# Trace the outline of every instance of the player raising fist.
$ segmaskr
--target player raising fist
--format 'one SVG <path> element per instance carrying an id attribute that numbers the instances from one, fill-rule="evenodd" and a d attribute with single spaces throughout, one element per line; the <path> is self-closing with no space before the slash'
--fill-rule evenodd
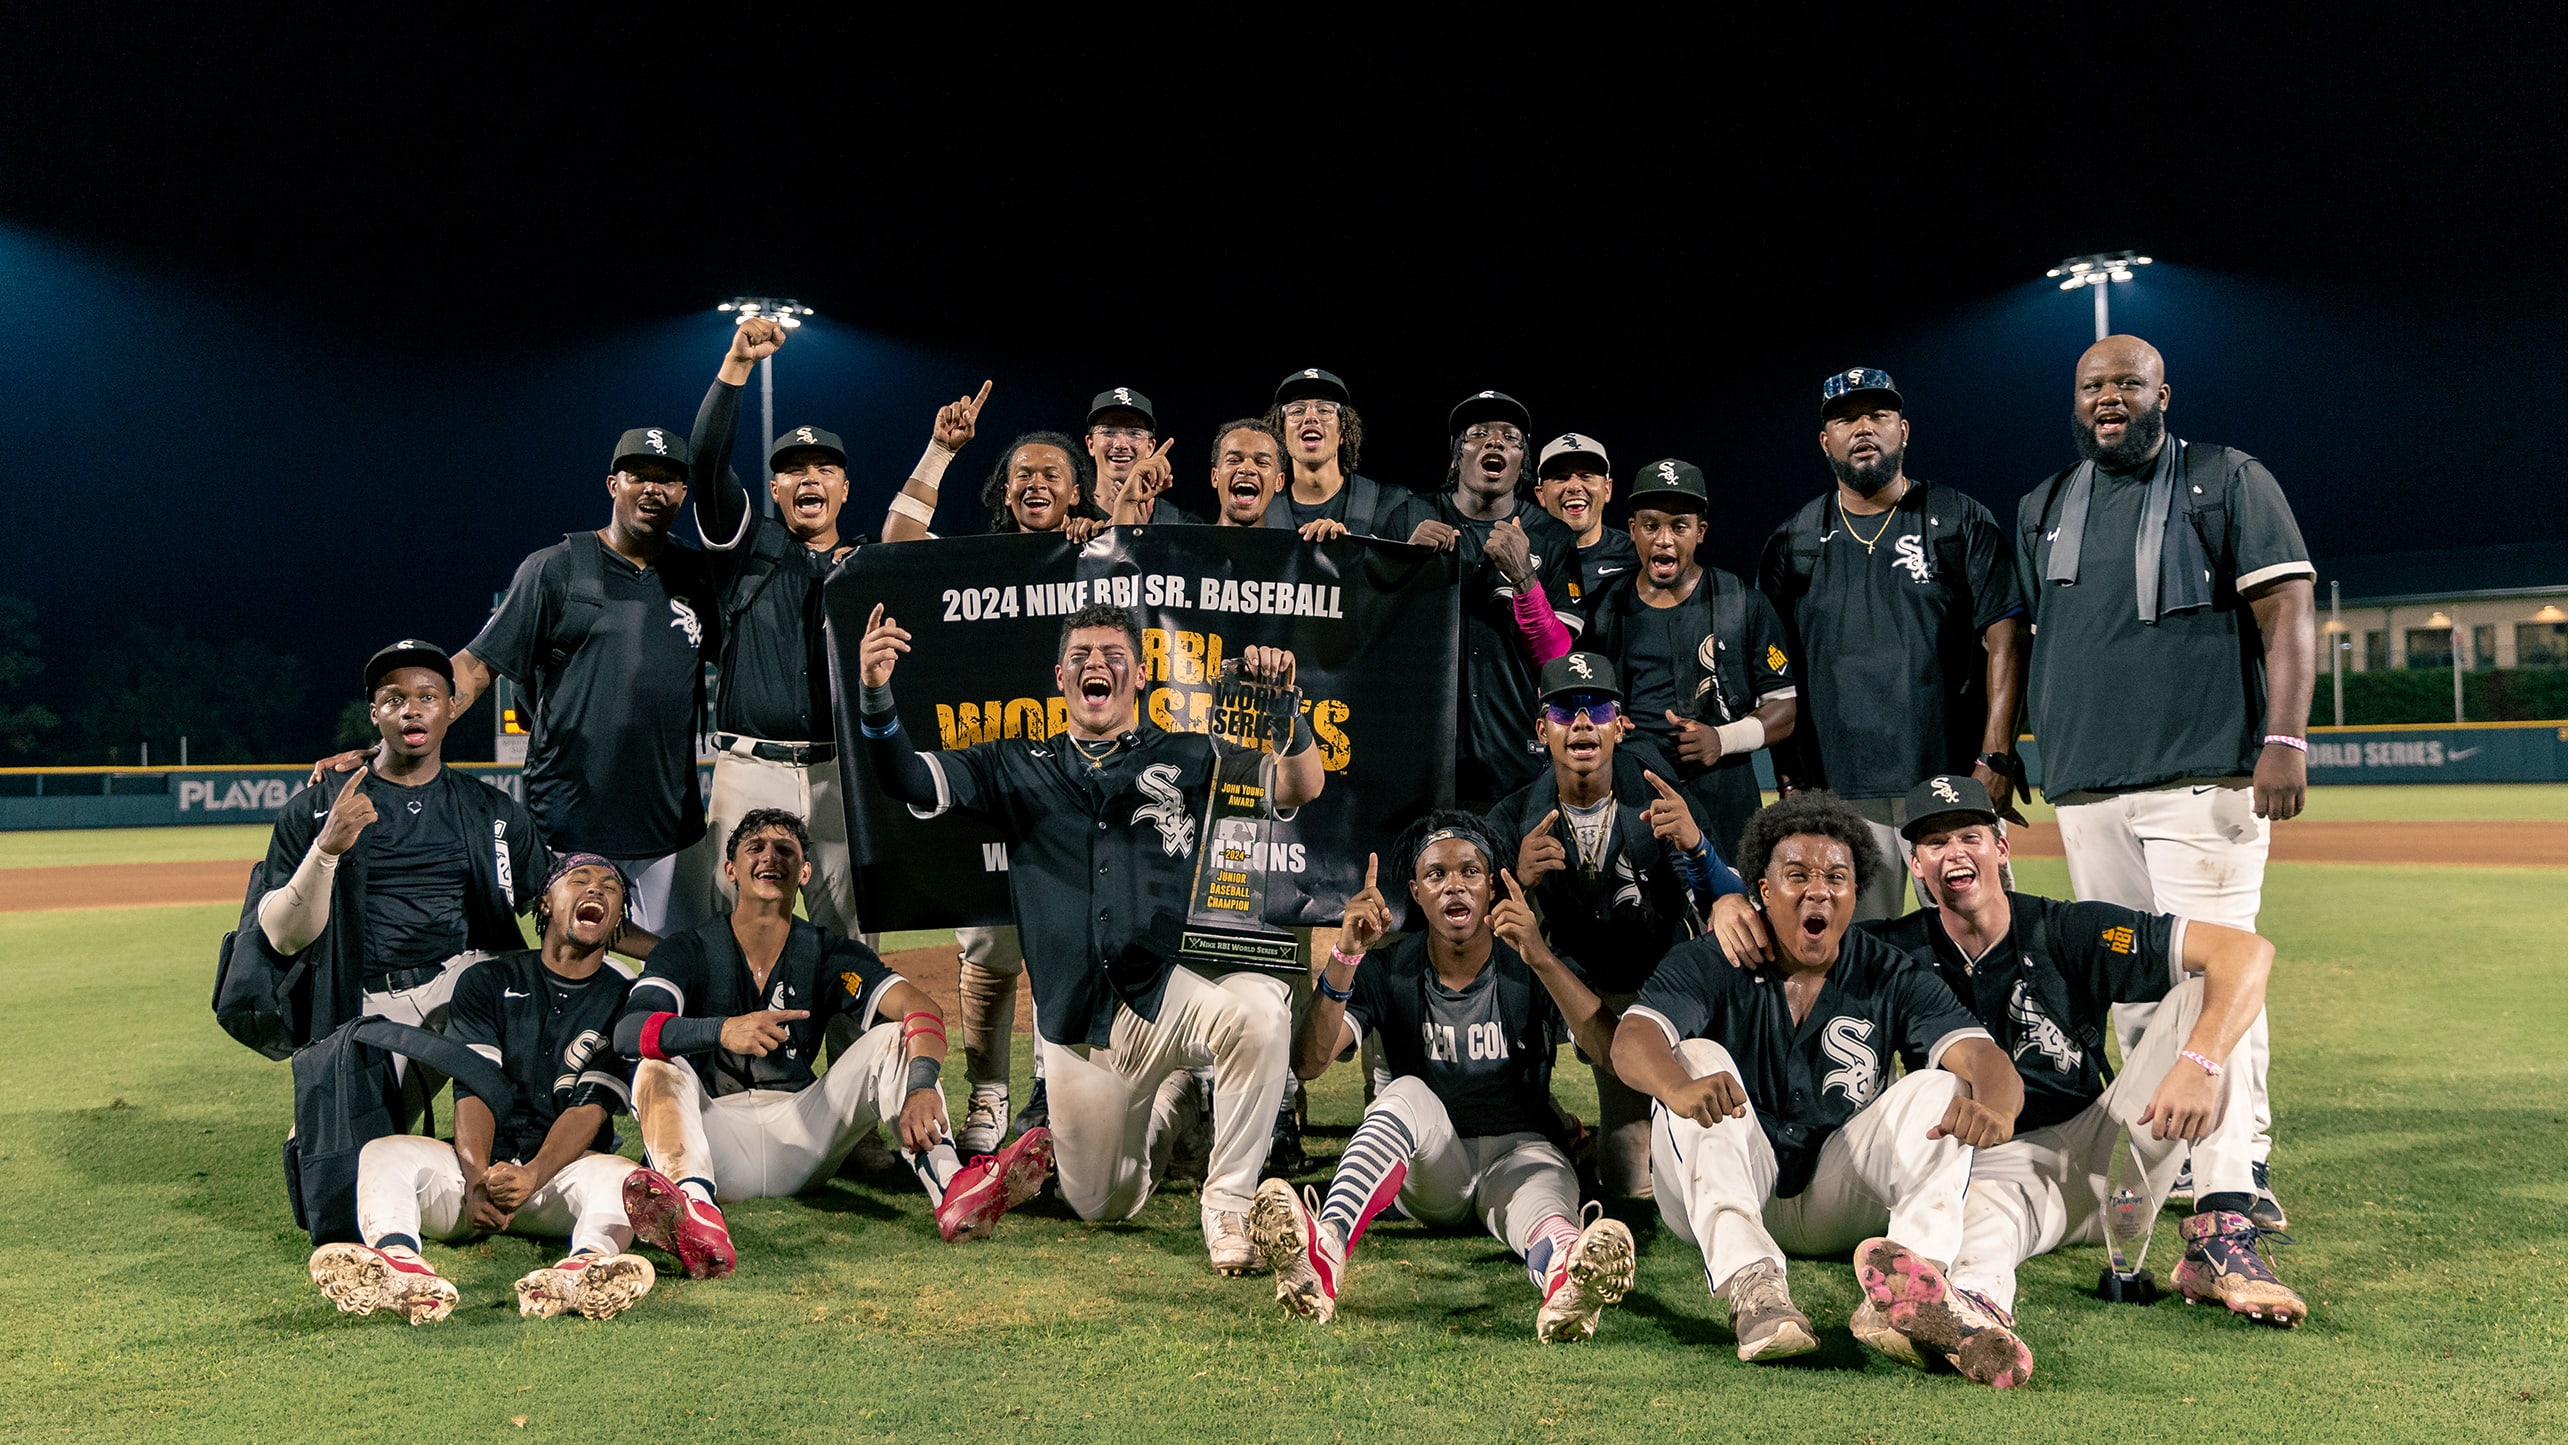
<path id="1" fill-rule="evenodd" d="M 1295 1070 L 1307 1081 L 1354 1051 L 1369 1031 L 1379 1036 L 1394 1081 L 1375 1098 L 1347 1145 L 1324 1202 L 1278 1178 L 1259 1186 L 1250 1234 L 1277 1271 L 1277 1298 L 1298 1313 L 1324 1321 L 1333 1317 L 1344 1285 L 1346 1253 L 1395 1196 L 1412 1218 L 1449 1228 L 1476 1218 L 1522 1259 L 1541 1300 L 1534 1331 L 1545 1342 L 1591 1338 L 1603 1308 L 1622 1298 L 1634 1279 L 1634 1243 L 1618 1221 L 1594 1219 L 1581 1228 L 1577 1183 L 1548 1096 L 1555 1047 L 1565 1033 L 1600 1058 L 1613 1036 L 1597 998 L 1544 942 L 1520 886 L 1496 867 L 1502 844 L 1484 820 L 1440 811 L 1410 827 L 1391 850 L 1421 927 L 1373 959 L 1367 955 L 1390 927 L 1390 910 L 1378 886 L 1378 855 L 1369 857 L 1365 890 L 1347 905 L 1343 933 L 1320 977 L 1317 996 L 1295 1039 Z"/>

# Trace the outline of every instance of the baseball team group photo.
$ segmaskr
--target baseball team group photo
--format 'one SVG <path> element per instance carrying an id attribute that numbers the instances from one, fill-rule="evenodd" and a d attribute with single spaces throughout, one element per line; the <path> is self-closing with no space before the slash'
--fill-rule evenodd
<path id="1" fill-rule="evenodd" d="M 2429 464 L 2441 431 L 2493 428 L 2490 456 L 2517 457 L 2514 391 L 2437 420 L 2358 381 L 2367 354 L 2275 356 L 2336 324 L 2257 270 L 2254 236 L 2220 274 L 2135 249 L 2077 254 L 1979 310 L 1841 301 L 1766 350 L 1689 360 L 1695 341 L 1579 359 L 1643 323 L 1519 304 L 1642 281 L 1490 278 L 1434 332 L 1330 319 L 1354 299 L 1409 315 L 1387 272 L 1337 300 L 1130 322 L 1187 346 L 1087 346 L 1039 312 L 943 329 L 748 293 L 576 350 L 542 339 L 543 303 L 500 320 L 487 358 L 437 341 L 299 381 L 289 427 L 361 432 L 400 463 L 326 501 L 275 500 L 294 536 L 257 590 L 294 655 L 184 589 L 235 562 L 164 531 L 117 600 L 30 541 L 0 601 L 0 1002 L 19 1023 L 1 1059 L 0 1423 L 14 1438 L 1044 1438 L 2531 1439 L 2568 1435 L 2568 1093 L 2556 939 L 2568 874 L 2568 543 L 2537 517 L 2474 549 L 2442 545 L 2458 514 L 2539 511 L 2514 482 L 2420 476 L 2406 520 L 2373 514 L 2349 457 Z M 253 396 L 265 316 L 132 269 L 143 344 L 241 357 L 135 386 Z M 738 275 L 842 282 L 790 237 L 837 193 L 786 170 Z M 148 451 L 284 446 L 259 430 L 201 442 L 183 400 L 87 439 L 111 472 Z M 128 273 L 0 222 L 0 265 L 57 286 Z M 934 264 L 1018 296 L 1011 237 Z M 2377 338 L 2426 335 L 2455 300 L 2416 282 Z M 2490 321 L 2490 355 L 2444 366 L 2456 397 L 2539 330 Z M 509 456 L 508 392 L 541 403 L 540 469 Z M 1151 272 L 1107 270 L 1098 315 L 1150 307 Z M 28 305 L 10 337 L 67 336 L 78 311 Z M 1273 237 L 1185 267 L 1244 282 Z M 2131 234 L 2209 234 L 2115 202 Z M 1543 226 L 1603 212 L 1545 198 Z"/>

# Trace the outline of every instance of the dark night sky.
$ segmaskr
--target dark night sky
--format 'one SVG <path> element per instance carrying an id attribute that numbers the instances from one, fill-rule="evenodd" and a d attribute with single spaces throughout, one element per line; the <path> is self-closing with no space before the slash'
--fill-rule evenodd
<path id="1" fill-rule="evenodd" d="M 859 449 L 857 517 L 870 529 L 942 400 L 996 377 L 983 435 L 948 483 L 945 531 L 969 529 L 967 497 L 1013 430 L 1077 424 L 1090 391 L 1126 383 L 1153 395 L 1196 488 L 1211 426 L 1261 405 L 1285 370 L 1322 364 L 1350 378 L 1370 434 L 1365 471 L 1389 481 L 1441 478 L 1445 407 L 1482 386 L 1524 397 L 1543 437 L 1572 427 L 1604 438 L 1623 473 L 1664 454 L 1697 460 L 1727 497 L 1713 559 L 1734 567 L 1826 475 L 1813 446 L 1817 379 L 1855 363 L 1892 369 L 1910 398 L 1912 472 L 1960 485 L 2000 511 L 2067 456 L 2067 379 L 2092 317 L 2039 275 L 2063 254 L 2132 245 L 2162 260 L 2114 295 L 2115 319 L 2168 353 L 2179 434 L 2246 447 L 2276 468 L 2319 555 L 2568 537 L 2568 516 L 2508 480 L 2542 473 L 2568 293 L 2554 274 L 2568 153 L 2558 122 L 2560 11 L 2474 10 L 2471 25 L 2343 33 L 2348 11 L 2065 34 L 2056 9 L 1900 32 L 1834 11 L 1794 34 L 1656 29 L 1619 10 L 1592 29 L 1510 30 L 1496 21 L 1399 53 L 1316 19 L 1230 36 L 1200 26 L 1096 37 L 956 10 L 917 33 L 538 33 L 511 19 L 472 29 L 180 32 L 110 11 L 17 37 L 0 103 L 0 421 L 13 526 L 0 535 L 0 588 L 37 599 L 58 685 L 69 686 L 84 639 L 140 616 L 301 652 L 331 689 L 378 642 L 409 632 L 460 645 L 523 553 L 604 518 L 605 453 L 625 425 L 686 425 L 728 335 L 709 303 L 737 291 L 797 295 L 823 312 L 778 358 L 778 422 L 829 424 Z M 754 74 L 716 56 L 784 56 Z"/>

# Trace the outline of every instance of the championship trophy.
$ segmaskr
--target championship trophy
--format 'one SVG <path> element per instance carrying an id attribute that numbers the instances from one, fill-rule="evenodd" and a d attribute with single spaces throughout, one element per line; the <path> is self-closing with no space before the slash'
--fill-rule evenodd
<path id="1" fill-rule="evenodd" d="M 2144 1167 L 2139 1159 L 2128 1129 L 2117 1125 L 2101 1205 L 2103 1231 L 2108 1253 L 2108 1267 L 2101 1273 L 2096 1294 L 2105 1301 L 2147 1305 L 2160 1297 L 2153 1273 L 2143 1266 L 2158 1218 Z"/>
<path id="2" fill-rule="evenodd" d="M 1301 710 L 1302 696 L 1298 687 L 1262 682 L 1245 676 L 1237 659 L 1225 660 L 1214 680 L 1214 709 L 1208 730 L 1215 749 L 1215 765 L 1201 829 L 1196 874 L 1180 936 L 1177 961 L 1204 974 L 1218 974 L 1248 969 L 1296 978 L 1307 974 L 1294 933 L 1265 923 L 1268 872 L 1272 861 L 1274 772 Z"/>

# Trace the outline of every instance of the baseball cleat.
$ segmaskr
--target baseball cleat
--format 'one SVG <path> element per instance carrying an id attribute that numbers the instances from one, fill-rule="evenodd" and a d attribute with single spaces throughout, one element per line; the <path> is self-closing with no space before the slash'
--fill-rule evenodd
<path id="1" fill-rule="evenodd" d="M 1312 1191 L 1297 1192 L 1285 1179 L 1269 1179 L 1260 1184 L 1247 1217 L 1247 1235 L 1257 1251 L 1274 1266 L 1277 1300 L 1298 1314 L 1325 1323 L 1333 1319 L 1346 1251 L 1333 1230 L 1321 1223 Z"/>
<path id="2" fill-rule="evenodd" d="M 2288 1328 L 2299 1325 L 2307 1316 L 2306 1303 L 2277 1277 L 2256 1248 L 2261 1238 L 2273 1232 L 2259 1228 L 2250 1216 L 2227 1210 L 2191 1215 L 2179 1225 L 2185 1251 L 2174 1272 L 2174 1282 L 2188 1303 L 2215 1302 L 2252 1319 Z"/>
<path id="3" fill-rule="evenodd" d="M 736 1269 L 736 1253 L 720 1211 L 713 1205 L 695 1200 L 665 1176 L 650 1168 L 637 1168 L 624 1181 L 623 1198 L 628 1220 L 638 1240 L 675 1257 L 687 1279 L 717 1278 Z"/>
<path id="4" fill-rule="evenodd" d="M 2177 1174 L 2171 1184 L 2166 1201 L 2167 1206 L 2182 1206 L 2190 1210 L 2196 1191 L 2189 1156 L 2180 1166 Z"/>
<path id="5" fill-rule="evenodd" d="M 1240 1212 L 1219 1210 L 1208 1204 L 1201 1207 L 1201 1227 L 1211 1266 L 1225 1276 L 1239 1277 L 1262 1272 L 1266 1267 L 1263 1256 L 1246 1231 L 1244 1216 Z"/>
<path id="6" fill-rule="evenodd" d="M 621 1253 L 610 1256 L 574 1255 L 551 1267 L 535 1270 L 517 1281 L 514 1288 L 522 1316 L 553 1317 L 574 1311 L 594 1321 L 612 1318 L 649 1292 L 656 1280 L 656 1269 L 640 1255 Z"/>
<path id="7" fill-rule="evenodd" d="M 310 1258 L 308 1269 L 315 1284 L 343 1312 L 366 1315 L 380 1310 L 403 1314 L 413 1326 L 446 1319 L 460 1299 L 457 1290 L 420 1257 L 405 1250 L 381 1251 L 356 1243 L 336 1243 L 319 1247 Z"/>
<path id="8" fill-rule="evenodd" d="M 2013 1332 L 2011 1316 L 1978 1294 L 1953 1287 L 1935 1264 L 1894 1241 L 1876 1237 L 1859 1246 L 1855 1254 L 1856 1273 L 1869 1303 L 1879 1310 L 1891 1328 L 1914 1343 L 1920 1354 L 1943 1355 L 1968 1379 L 2002 1389 L 2024 1384 L 2034 1369 L 2030 1351 Z"/>
<path id="9" fill-rule="evenodd" d="M 2272 1189 L 2269 1163 L 2260 1160 L 2252 1166 L 2252 1178 L 2258 1195 L 2247 1212 L 2259 1229 L 2272 1234 L 2288 1229 L 2288 1218 Z"/>
<path id="10" fill-rule="evenodd" d="M 1033 1081 L 1027 1106 L 1017 1114 L 1012 1127 L 1020 1134 L 1041 1127 L 1049 1127 L 1048 1098 L 1044 1079 L 1038 1075 Z"/>
<path id="11" fill-rule="evenodd" d="M 1718 1293 L 1728 1302 L 1739 1360 L 1750 1362 L 1780 1359 L 1813 1352 L 1819 1345 L 1809 1317 L 1795 1307 L 1789 1294 L 1785 1266 L 1777 1260 L 1760 1259 L 1735 1272 Z"/>
<path id="12" fill-rule="evenodd" d="M 990 1089 L 976 1088 L 969 1096 L 965 1121 L 955 1140 L 956 1151 L 968 1159 L 997 1152 L 1007 1133 L 1009 1096 L 1005 1087 Z"/>
<path id="13" fill-rule="evenodd" d="M 1914 1368 L 1929 1370 L 1947 1362 L 1941 1356 L 1930 1357 L 1921 1353 L 1914 1342 L 1891 1326 L 1886 1313 L 1867 1296 L 1857 1307 L 1849 1321 L 1851 1332 L 1859 1342 Z"/>
<path id="14" fill-rule="evenodd" d="M 939 1236 L 947 1242 L 962 1242 L 987 1237 L 1005 1212 L 1035 1197 L 1054 1168 L 1054 1145 L 1049 1129 L 1038 1127 L 1022 1135 L 997 1154 L 977 1157 L 955 1175 L 935 1213 Z"/>
<path id="15" fill-rule="evenodd" d="M 1295 1100 L 1287 1098 L 1280 1107 L 1273 1124 L 1265 1171 L 1272 1176 L 1288 1176 L 1300 1174 L 1310 1166 L 1304 1141 L 1299 1110 Z"/>
<path id="16" fill-rule="evenodd" d="M 1602 1218 L 1602 1205 L 1591 1201 L 1583 1212 L 1589 1219 L 1564 1260 L 1556 1260 L 1536 1322 L 1536 1337 L 1543 1342 L 1574 1342 L 1593 1338 L 1603 1308 L 1620 1301 L 1633 1285 L 1636 1272 L 1636 1248 L 1629 1228 L 1618 1221 Z"/>

